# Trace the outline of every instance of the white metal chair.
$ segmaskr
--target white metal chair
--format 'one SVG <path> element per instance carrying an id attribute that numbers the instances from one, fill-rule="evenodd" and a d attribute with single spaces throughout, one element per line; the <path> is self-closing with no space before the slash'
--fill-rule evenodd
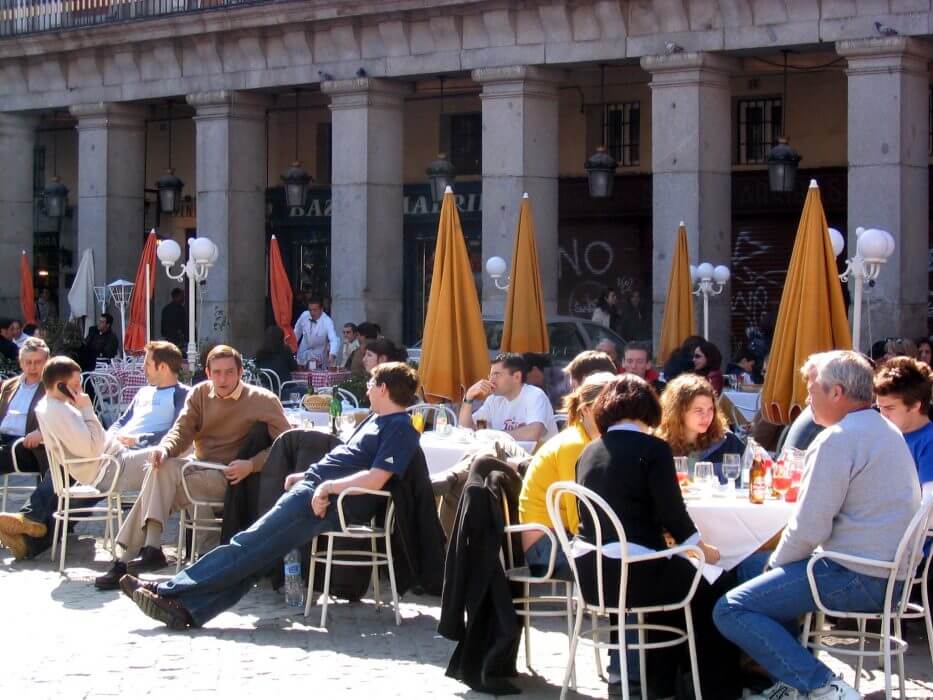
<path id="1" fill-rule="evenodd" d="M 325 628 L 330 591 L 331 566 L 371 566 L 374 594 L 378 610 L 382 604 L 379 581 L 379 566 L 385 566 L 388 571 L 396 625 L 401 624 L 392 550 L 391 535 L 394 522 L 394 504 L 388 491 L 374 490 L 352 487 L 340 492 L 337 501 L 337 510 L 341 529 L 321 533 L 312 540 L 311 545 L 308 587 L 304 616 L 309 616 L 313 600 L 314 572 L 317 563 L 325 563 L 325 571 L 320 626 Z M 345 498 L 364 494 L 386 498 L 387 502 L 384 525 L 378 527 L 375 516 L 368 525 L 347 524 L 342 506 Z M 334 549 L 334 538 L 345 538 L 370 541 L 370 550 L 360 549 Z M 321 536 L 327 538 L 326 554 L 318 553 L 318 540 Z M 384 540 L 385 552 L 379 552 L 378 539 Z"/>
<path id="2" fill-rule="evenodd" d="M 95 371 L 82 373 L 82 384 L 86 391 L 88 386 L 93 387 L 93 399 L 93 406 L 104 427 L 109 427 L 122 413 L 126 406 L 122 400 L 122 386 L 118 378 L 108 373 Z"/>
<path id="3" fill-rule="evenodd" d="M 449 406 L 444 404 L 422 403 L 418 403 L 408 407 L 406 410 L 409 415 L 419 413 L 423 415 L 425 419 L 425 426 L 429 423 L 429 418 L 431 418 L 431 424 L 436 426 L 437 422 L 437 415 L 442 414 L 446 416 L 448 424 L 453 427 L 458 425 L 458 418 L 456 412 Z"/>
<path id="4" fill-rule="evenodd" d="M 901 620 L 914 619 L 924 619 L 931 660 L 933 662 L 933 612 L 930 607 L 928 583 L 931 563 L 933 559 L 933 550 L 924 557 L 920 570 L 923 572 L 915 578 L 914 585 L 920 587 L 921 603 L 908 602 L 905 611 L 901 616 Z M 930 541 L 933 536 L 933 530 L 928 530 L 924 538 L 924 542 Z"/>
<path id="5" fill-rule="evenodd" d="M 576 586 L 576 618 L 571 638 L 570 651 L 560 698 L 565 698 L 571 676 L 574 670 L 576 649 L 582 635 L 590 636 L 585 641 L 598 649 L 614 648 L 618 650 L 623 699 L 629 700 L 628 684 L 623 680 L 628 677 L 626 649 L 638 649 L 642 699 L 647 700 L 647 685 L 645 651 L 675 646 L 682 643 L 687 643 L 696 700 L 701 700 L 701 695 L 691 609 L 691 602 L 699 582 L 705 560 L 702 550 L 694 545 L 684 545 L 649 554 L 627 555 L 627 539 L 618 517 L 606 501 L 596 493 L 574 482 L 562 481 L 551 484 L 546 495 L 546 504 L 552 522 L 560 522 L 560 502 L 563 497 L 570 496 L 576 499 L 582 515 L 584 508 L 594 526 L 598 601 L 590 604 L 583 598 L 578 569 L 569 537 L 562 527 L 555 531 L 572 569 Z M 697 570 L 687 594 L 683 599 L 661 605 L 634 607 L 626 604 L 628 565 L 688 553 L 694 554 L 697 559 Z M 605 539 L 600 525 L 599 512 L 613 525 L 622 556 L 618 561 L 621 568 L 617 607 L 607 606 L 602 575 L 606 555 L 604 547 Z M 644 622 L 644 614 L 683 610 L 686 629 L 671 626 Z M 671 637 L 651 642 L 645 641 L 645 632 L 660 632 Z M 585 613 L 594 615 L 592 628 L 585 632 L 580 631 Z M 619 625 L 602 624 L 600 619 L 609 615 L 618 615 Z M 638 643 L 627 643 L 625 633 L 628 629 L 638 632 Z M 617 630 L 617 642 L 603 641 L 600 634 Z M 637 623 L 624 623 L 625 614 L 636 614 Z"/>
<path id="6" fill-rule="evenodd" d="M 300 402 L 308 390 L 308 382 L 305 380 L 288 380 L 281 383 L 279 389 L 279 397 L 283 404 L 295 402 Z"/>
<path id="7" fill-rule="evenodd" d="M 10 448 L 13 472 L 3 475 L 2 487 L 2 499 L 0 499 L 0 512 L 7 512 L 7 501 L 9 493 L 31 493 L 38 485 L 42 476 L 40 473 L 32 472 L 24 472 L 20 470 L 16 454 L 18 447 L 24 442 L 24 438 L 20 438 L 13 442 Z M 36 486 L 9 485 L 10 476 L 27 475 L 35 477 Z"/>
<path id="8" fill-rule="evenodd" d="M 115 457 L 105 454 L 98 457 L 65 459 L 62 446 L 50 431 L 42 430 L 54 490 L 58 498 L 58 506 L 53 516 L 55 524 L 50 560 L 54 561 L 60 536 L 61 549 L 58 572 L 63 572 L 66 554 L 69 520 L 75 515 L 81 515 L 82 521 L 105 521 L 105 540 L 112 553 L 116 554 L 115 540 L 116 534 L 122 524 L 122 507 L 121 494 L 115 490 L 123 467 Z M 106 469 L 108 462 L 116 467 L 111 482 L 94 486 L 72 483 L 70 466 L 87 463 L 102 463 L 100 469 Z M 95 501 L 104 500 L 104 505 L 76 506 L 72 503 L 90 500 Z"/>
<path id="9" fill-rule="evenodd" d="M 892 561 L 882 561 L 830 551 L 817 551 L 807 564 L 807 573 L 812 595 L 817 607 L 817 622 L 813 624 L 813 612 L 805 616 L 802 642 L 817 655 L 822 651 L 828 651 L 835 655 L 858 656 L 854 686 L 858 690 L 864 656 L 882 656 L 885 679 L 885 696 L 888 700 L 892 697 L 891 678 L 891 655 L 897 655 L 900 692 L 900 698 L 906 698 L 904 655 L 908 645 L 902 634 L 901 621 L 908 610 L 910 592 L 917 577 L 916 572 L 923 553 L 924 540 L 933 519 L 933 498 L 927 498 L 914 516 L 900 541 Z M 883 610 L 874 612 L 860 612 L 838 611 L 828 608 L 822 601 L 813 573 L 814 565 L 824 558 L 844 565 L 851 564 L 872 567 L 889 571 Z M 822 618 L 826 615 L 857 621 L 858 630 L 824 630 Z M 822 645 L 823 635 L 846 639 L 858 639 L 858 649 Z M 899 595 L 895 596 L 898 571 L 906 566 L 907 576 Z M 866 628 L 869 621 L 881 623 L 880 633 L 868 633 Z M 865 642 L 869 639 L 878 642 L 878 649 L 865 650 Z"/>
<path id="10" fill-rule="evenodd" d="M 503 497 L 503 507 L 506 525 L 504 532 L 505 536 L 505 575 L 511 581 L 522 585 L 521 596 L 513 597 L 516 613 L 523 620 L 524 632 L 525 664 L 531 669 L 531 644 L 530 635 L 532 617 L 565 617 L 567 625 L 568 643 L 572 637 L 573 627 L 573 582 L 554 578 L 554 569 L 559 545 L 553 531 L 549 528 L 536 523 L 509 525 L 508 501 Z M 534 576 L 528 566 L 516 567 L 513 547 L 512 536 L 524 532 L 540 532 L 550 540 L 551 548 L 547 572 L 541 576 Z M 551 584 L 551 594 L 532 595 L 531 586 Z M 556 590 L 563 586 L 563 594 L 558 595 Z M 563 527 L 562 521 L 558 521 L 558 527 Z"/>
<path id="11" fill-rule="evenodd" d="M 342 401 L 349 403 L 354 408 L 359 408 L 359 402 L 355 395 L 351 392 L 345 389 L 338 387 L 323 387 L 315 389 L 315 393 L 321 395 L 333 395 L 334 390 Z"/>
<path id="12" fill-rule="evenodd" d="M 258 368 L 257 385 L 268 389 L 277 396 L 279 396 L 282 382 L 278 374 L 274 370 L 263 368 Z"/>
<path id="13" fill-rule="evenodd" d="M 563 430 L 566 426 L 568 422 L 568 417 L 567 413 L 560 412 L 556 412 L 554 415 L 555 421 L 558 431 Z"/>
<path id="14" fill-rule="evenodd" d="M 223 470 L 225 465 L 197 460 L 190 460 L 183 465 L 181 471 L 181 483 L 189 503 L 181 508 L 179 514 L 179 532 L 176 556 L 176 573 L 180 571 L 183 561 L 195 562 L 199 555 L 198 534 L 205 532 L 221 532 L 223 520 L 222 516 L 217 516 L 216 511 L 221 510 L 224 505 L 223 501 L 212 501 L 201 498 L 194 498 L 188 485 L 186 476 L 188 471 L 205 468 Z M 185 552 L 185 537 L 187 531 L 191 531 L 191 546 L 189 551 Z"/>

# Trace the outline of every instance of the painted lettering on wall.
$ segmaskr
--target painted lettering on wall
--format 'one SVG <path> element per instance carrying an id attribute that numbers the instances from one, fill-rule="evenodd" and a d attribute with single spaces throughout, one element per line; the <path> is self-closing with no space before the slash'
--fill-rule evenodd
<path id="1" fill-rule="evenodd" d="M 440 202 L 436 202 L 430 195 L 404 195 L 403 200 L 403 216 L 436 216 L 440 209 Z M 310 199 L 306 206 L 290 207 L 288 211 L 288 218 L 314 217 L 319 218 L 329 218 L 332 213 L 332 198 L 317 197 Z M 481 211 L 481 193 L 475 193 L 456 194 L 455 199 L 458 209 L 462 213 L 471 213 Z"/>

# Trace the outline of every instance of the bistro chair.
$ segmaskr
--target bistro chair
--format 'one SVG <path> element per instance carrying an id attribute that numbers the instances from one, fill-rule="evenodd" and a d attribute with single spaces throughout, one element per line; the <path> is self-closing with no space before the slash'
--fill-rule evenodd
<path id="1" fill-rule="evenodd" d="M 890 700 L 892 696 L 891 665 L 892 655 L 897 655 L 900 697 L 906 698 L 904 655 L 908 646 L 902 635 L 902 619 L 911 615 L 909 600 L 914 583 L 925 578 L 929 565 L 928 559 L 922 576 L 917 576 L 918 566 L 923 556 L 923 545 L 933 519 L 933 498 L 927 497 L 923 502 L 901 539 L 892 561 L 883 561 L 830 551 L 818 551 L 809 559 L 807 573 L 812 595 L 818 611 L 806 614 L 801 642 L 818 656 L 820 651 L 828 651 L 835 655 L 857 656 L 857 663 L 854 687 L 858 691 L 864 656 L 882 657 L 885 680 L 885 699 Z M 823 604 L 813 573 L 814 566 L 823 558 L 843 564 L 852 564 L 872 567 L 888 571 L 886 591 L 883 610 L 874 612 L 835 611 Z M 824 629 L 823 619 L 825 615 L 856 621 L 858 630 Z M 823 636 L 858 640 L 858 648 L 854 649 L 840 645 L 827 646 L 822 643 Z M 907 572 L 900 595 L 894 596 L 898 572 L 905 567 Z M 880 631 L 872 634 L 866 631 L 867 622 L 880 622 Z M 865 650 L 865 642 L 870 639 L 878 643 L 878 648 Z M 929 602 L 924 594 L 924 608 Z M 930 623 L 927 617 L 928 633 Z M 817 618 L 814 625 L 814 613 Z"/>
<path id="2" fill-rule="evenodd" d="M 179 513 L 179 532 L 176 556 L 176 574 L 181 568 L 183 562 L 194 563 L 199 555 L 198 533 L 217 532 L 219 537 L 222 528 L 223 516 L 216 514 L 223 510 L 223 501 L 212 501 L 201 498 L 195 498 L 192 494 L 187 481 L 187 472 L 197 469 L 215 469 L 222 470 L 226 467 L 221 464 L 197 460 L 189 460 L 181 467 L 181 483 L 189 503 L 181 507 Z M 191 544 L 189 549 L 185 552 L 185 538 L 188 531 L 191 531 Z"/>
<path id="3" fill-rule="evenodd" d="M 108 427 L 119 418 L 126 406 L 122 403 L 122 386 L 118 378 L 112 374 L 100 371 L 82 373 L 82 385 L 87 393 L 92 394 L 94 408 L 104 427 Z M 93 391 L 88 391 L 89 386 Z"/>
<path id="4" fill-rule="evenodd" d="M 274 370 L 263 368 L 257 369 L 256 385 L 267 389 L 277 396 L 279 396 L 282 382 L 278 375 Z"/>
<path id="5" fill-rule="evenodd" d="M 344 402 L 348 403 L 355 409 L 359 408 L 359 402 L 355 395 L 351 392 L 343 388 L 337 387 L 323 387 L 315 389 L 315 394 L 322 395 L 329 395 L 333 396 L 333 392 L 336 391 L 339 398 Z"/>
<path id="6" fill-rule="evenodd" d="M 288 380 L 281 383 L 279 389 L 279 396 L 283 405 L 291 405 L 295 406 L 299 405 L 302 399 L 307 393 L 309 385 L 307 380 Z"/>
<path id="7" fill-rule="evenodd" d="M 325 627 L 330 593 L 331 570 L 333 566 L 371 566 L 374 595 L 378 610 L 382 605 L 379 580 L 379 566 L 385 566 L 388 572 L 396 625 L 401 624 L 391 539 L 395 510 L 391 495 L 388 491 L 350 487 L 341 492 L 337 500 L 337 508 L 340 530 L 322 532 L 312 540 L 311 545 L 307 595 L 304 616 L 309 616 L 314 597 L 313 593 L 315 568 L 317 563 L 324 563 L 325 569 L 320 627 Z M 373 517 L 369 524 L 347 524 L 343 510 L 345 497 L 364 495 L 386 498 L 385 520 L 382 526 L 377 525 L 377 516 Z M 334 538 L 370 541 L 370 549 L 334 549 Z M 318 550 L 319 538 L 327 538 L 326 555 Z M 384 552 L 379 549 L 378 542 L 381 538 L 384 542 Z"/>
<path id="8" fill-rule="evenodd" d="M 30 494 L 39 484 L 42 477 L 42 473 L 32 472 L 24 472 L 19 469 L 16 452 L 19 447 L 24 441 L 25 438 L 19 438 L 10 446 L 13 471 L 10 473 L 2 475 L 3 479 L 1 488 L 2 492 L 2 498 L 0 498 L 0 512 L 7 512 L 7 499 L 9 493 L 17 493 Z M 27 475 L 35 478 L 36 486 L 13 485 L 9 485 L 9 480 L 11 476 L 15 477 L 18 475 Z"/>
<path id="9" fill-rule="evenodd" d="M 645 655 L 646 651 L 687 643 L 696 700 L 701 700 L 701 695 L 691 609 L 691 602 L 700 580 L 705 559 L 702 550 L 695 545 L 683 545 L 648 554 L 628 555 L 625 533 L 617 515 L 602 497 L 585 487 L 569 481 L 551 483 L 546 495 L 546 503 L 552 523 L 560 523 L 560 500 L 567 496 L 576 499 L 581 514 L 586 510 L 594 526 L 597 580 L 597 603 L 589 603 L 583 597 L 574 549 L 568 535 L 561 526 L 555 531 L 573 572 L 576 595 L 576 618 L 571 637 L 570 650 L 561 693 L 561 700 L 566 697 L 569 682 L 574 671 L 576 649 L 580 639 L 598 649 L 617 649 L 619 656 L 622 695 L 625 700 L 629 700 L 627 657 L 627 647 L 638 650 L 642 700 L 647 700 L 647 685 Z M 688 593 L 683 599 L 665 604 L 639 607 L 626 604 L 627 569 L 630 564 L 664 558 L 690 552 L 697 557 L 697 569 Z M 604 550 L 604 537 L 600 523 L 600 512 L 612 524 L 622 555 L 618 560 L 621 570 L 618 603 L 615 607 L 607 605 L 602 574 L 605 559 L 609 558 Z M 644 622 L 644 614 L 683 610 L 686 628 Z M 588 613 L 594 616 L 591 630 L 581 631 L 583 616 Z M 668 638 L 647 642 L 645 638 L 645 632 L 663 633 Z M 628 643 L 626 633 L 629 629 L 638 632 L 638 643 Z M 624 623 L 625 615 L 636 615 L 637 623 Z M 610 631 L 617 631 L 617 643 L 607 641 Z M 615 615 L 620 622 L 612 625 L 610 615 Z M 609 618 L 610 622 L 604 625 L 601 618 Z M 606 633 L 607 638 L 604 642 L 601 633 Z"/>

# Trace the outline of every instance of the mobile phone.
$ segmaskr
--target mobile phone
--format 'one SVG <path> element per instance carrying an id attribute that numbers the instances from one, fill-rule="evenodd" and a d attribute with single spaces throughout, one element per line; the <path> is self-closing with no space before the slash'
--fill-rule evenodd
<path id="1" fill-rule="evenodd" d="M 64 382 L 59 382 L 56 386 L 59 391 L 71 400 L 74 400 L 74 396 L 70 389 L 68 388 Z"/>

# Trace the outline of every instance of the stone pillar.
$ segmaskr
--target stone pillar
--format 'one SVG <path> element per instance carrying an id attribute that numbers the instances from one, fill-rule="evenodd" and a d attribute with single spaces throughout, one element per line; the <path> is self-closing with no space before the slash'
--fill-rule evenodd
<path id="1" fill-rule="evenodd" d="M 75 264 L 79 262 L 83 249 L 92 248 L 94 255 L 96 285 L 105 285 L 118 279 L 133 280 L 144 241 L 145 134 L 144 109 L 132 105 L 102 102 L 72 106 L 70 112 L 77 120 L 78 143 L 78 241 Z"/>
<path id="2" fill-rule="evenodd" d="M 26 116 L 10 113 L 0 113 L 0 161 L 9 167 L 0 168 L 0 269 L 0 314 L 17 318 L 21 316 L 19 300 L 19 268 L 21 251 L 26 250 L 31 264 L 34 264 L 33 245 L 34 217 L 33 178 L 34 149 L 36 140 L 35 119 Z"/>
<path id="3" fill-rule="evenodd" d="M 558 176 L 559 171 L 558 86 L 563 76 L 562 72 L 530 66 L 510 66 L 506 67 L 475 69 L 471 78 L 482 85 L 482 244 L 483 272 L 482 297 L 484 314 L 502 314 L 507 294 L 497 289 L 485 273 L 485 261 L 492 256 L 501 256 L 510 264 L 522 195 L 527 192 L 531 199 L 546 314 L 556 314 L 558 287 Z"/>
<path id="4" fill-rule="evenodd" d="M 401 338 L 403 284 L 402 253 L 404 249 L 403 226 L 403 102 L 411 87 L 406 84 L 371 78 L 322 82 L 322 91 L 331 98 L 332 125 L 331 292 L 335 324 L 368 320 L 380 324 L 385 334 L 392 339 Z"/>
<path id="5" fill-rule="evenodd" d="M 896 239 L 896 249 L 881 270 L 873 289 L 865 288 L 861 350 L 868 351 L 871 341 L 890 336 L 918 337 L 927 335 L 929 222 L 928 189 L 929 47 L 921 41 L 899 36 L 873 39 L 843 41 L 836 43 L 837 52 L 847 59 L 848 117 L 847 121 L 848 151 L 848 256 L 856 252 L 856 227 L 879 228 L 889 231 Z"/>
<path id="6" fill-rule="evenodd" d="M 253 354 L 261 344 L 265 325 L 266 273 L 265 234 L 266 142 L 266 109 L 269 103 L 265 97 L 242 92 L 221 90 L 189 94 L 186 99 L 195 108 L 196 148 L 197 215 L 198 235 L 211 239 L 219 248 L 219 256 L 208 275 L 204 299 L 199 306 L 200 316 L 197 321 L 199 343 L 224 342 L 232 345 L 245 354 Z M 187 249 L 182 255 L 187 260 Z"/>
<path id="7" fill-rule="evenodd" d="M 651 74 L 653 249 L 652 289 L 654 342 L 659 339 L 679 221 L 686 223 L 691 263 L 706 262 L 731 266 L 731 114 L 729 74 L 737 68 L 730 59 L 709 53 L 681 53 L 671 55 L 642 57 L 640 66 Z M 724 357 L 730 356 L 730 289 L 728 285 L 721 295 L 710 298 L 710 340 L 720 348 Z M 697 332 L 703 334 L 702 304 L 697 304 Z"/>

